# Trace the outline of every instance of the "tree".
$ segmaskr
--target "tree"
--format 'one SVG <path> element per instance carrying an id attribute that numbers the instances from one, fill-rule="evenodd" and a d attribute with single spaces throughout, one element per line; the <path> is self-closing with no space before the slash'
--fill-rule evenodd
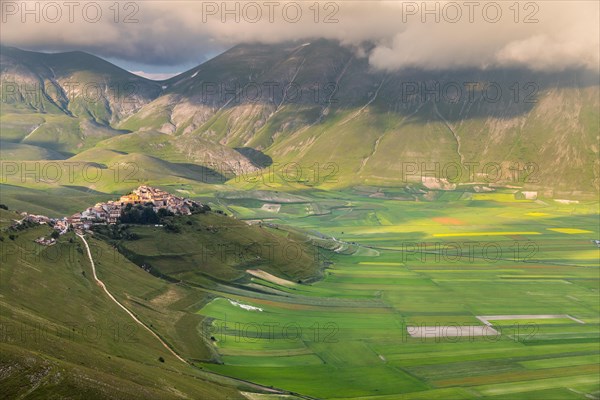
<path id="1" fill-rule="evenodd" d="M 192 214 L 203 214 L 207 212 L 210 212 L 211 210 L 210 206 L 205 204 L 200 204 L 194 203 L 190 208 Z"/>
<path id="2" fill-rule="evenodd" d="M 144 208 L 141 213 L 140 219 L 140 223 L 143 224 L 156 224 L 159 222 L 159 218 L 152 208 L 152 206 L 147 206 L 149 207 L 144 207 Z"/>
<path id="3" fill-rule="evenodd" d="M 159 217 L 153 209 L 151 202 L 150 205 L 143 206 L 139 205 L 131 208 L 129 203 L 123 211 L 119 221 L 122 223 L 145 224 L 155 224 L 159 222 Z"/>
<path id="4" fill-rule="evenodd" d="M 161 356 L 157 359 L 162 363 L 166 362 L 165 361 L 163 357 Z"/>
<path id="5" fill-rule="evenodd" d="M 158 217 L 161 219 L 165 217 L 174 216 L 174 213 L 165 208 L 160 208 L 157 213 Z"/>
<path id="6" fill-rule="evenodd" d="M 54 230 L 51 234 L 52 235 L 50 235 L 52 239 L 56 239 L 55 240 L 59 238 L 60 234 L 58 231 Z"/>
<path id="7" fill-rule="evenodd" d="M 178 233 L 181 231 L 180 227 L 177 225 L 171 222 L 167 222 L 164 227 L 164 228 L 167 232 Z"/>

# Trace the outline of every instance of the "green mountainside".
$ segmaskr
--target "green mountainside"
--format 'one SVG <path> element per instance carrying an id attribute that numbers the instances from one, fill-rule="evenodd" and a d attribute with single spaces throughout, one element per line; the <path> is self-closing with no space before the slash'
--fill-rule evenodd
<path id="1" fill-rule="evenodd" d="M 311 43 L 257 44 L 239 45 L 189 71 L 162 82 L 154 82 L 134 75 L 96 57 L 82 52 L 44 54 L 3 47 L 0 61 L 2 101 L 0 120 L 3 159 L 15 165 L 3 170 L 1 183 L 21 187 L 52 189 L 68 186 L 87 186 L 104 193 L 118 193 L 142 183 L 162 185 L 168 182 L 187 186 L 194 194 L 214 190 L 213 185 L 228 182 L 265 190 L 264 174 L 275 175 L 270 188 L 297 190 L 315 187 L 343 188 L 361 185 L 392 187 L 412 186 L 427 190 L 473 190 L 473 186 L 511 186 L 537 191 L 547 197 L 567 197 L 595 193 L 599 187 L 599 88 L 597 75 L 583 71 L 541 73 L 524 70 L 469 70 L 423 71 L 408 69 L 392 73 L 373 70 L 359 52 L 330 41 L 320 40 Z M 79 170 L 87 163 L 92 170 L 132 165 L 137 172 L 127 171 L 135 179 L 123 182 L 106 173 L 93 182 Z M 78 162 L 74 178 L 64 174 L 54 180 L 42 175 L 49 159 L 65 171 Z M 36 161 L 38 182 L 21 176 Z M 10 197 L 5 202 L 17 206 Z"/>

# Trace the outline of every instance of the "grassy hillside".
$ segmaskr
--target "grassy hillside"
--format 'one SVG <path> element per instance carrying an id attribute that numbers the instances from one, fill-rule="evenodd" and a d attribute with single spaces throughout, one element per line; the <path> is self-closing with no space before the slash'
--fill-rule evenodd
<path id="1" fill-rule="evenodd" d="M 229 282 L 244 283 L 248 281 L 247 269 L 260 269 L 293 281 L 310 279 L 319 273 L 319 263 L 317 251 L 305 237 L 280 229 L 275 229 L 260 225 L 251 225 L 233 218 L 211 213 L 188 216 L 175 217 L 172 222 L 177 232 L 164 227 L 146 226 L 131 226 L 127 231 L 136 236 L 137 240 L 120 240 L 115 243 L 125 255 L 139 265 L 144 265 L 154 274 L 185 282 L 212 287 L 216 284 Z"/>
<path id="2" fill-rule="evenodd" d="M 4 391 L 9 397 L 38 398 L 98 398 L 165 399 L 178 398 L 243 399 L 239 391 L 260 392 L 264 390 L 254 385 L 203 371 L 205 363 L 222 362 L 210 345 L 209 322 L 196 312 L 214 297 L 214 289 L 224 287 L 232 280 L 249 283 L 250 278 L 242 279 L 245 269 L 251 266 L 292 278 L 310 276 L 316 272 L 316 264 L 306 257 L 284 264 L 280 255 L 251 264 L 239 263 L 236 256 L 231 260 L 209 257 L 210 267 L 192 256 L 201 253 L 201 243 L 246 245 L 245 237 L 282 245 L 291 244 L 308 248 L 300 239 L 281 234 L 267 233 L 227 217 L 214 215 L 196 215 L 175 221 L 186 226 L 181 234 L 162 234 L 149 227 L 130 228 L 130 232 L 140 235 L 139 240 L 115 243 L 127 252 L 125 257 L 105 240 L 88 238 L 98 277 L 118 300 L 188 362 L 184 364 L 163 347 L 160 342 L 117 306 L 95 282 L 83 242 L 72 233 L 61 236 L 58 244 L 46 248 L 32 241 L 51 232 L 47 226 L 38 226 L 16 231 L 9 228 L 13 220 L 20 219 L 19 213 L 0 209 L 1 288 L 3 294 L 0 303 L 2 333 L 0 367 L 4 372 L 0 378 Z M 191 258 L 173 257 L 173 243 L 178 243 L 189 252 Z M 152 260 L 156 268 L 149 271 L 129 261 L 128 257 L 138 261 Z M 156 277 L 160 267 L 163 279 Z M 201 227 L 203 232 L 191 233 Z"/>
<path id="3" fill-rule="evenodd" d="M 129 398 L 134 399 L 161 398 L 242 398 L 229 382 L 208 376 L 199 370 L 183 364 L 162 347 L 156 339 L 138 326 L 103 293 L 93 280 L 89 262 L 83 252 L 80 240 L 71 234 L 61 237 L 59 245 L 43 247 L 33 243 L 33 239 L 49 234 L 49 228 L 41 226 L 16 233 L 16 238 L 12 241 L 3 227 L 2 238 L 1 289 L 3 295 L 0 304 L 3 339 L 0 345 L 3 394 L 9 398 L 58 398 Z M 114 260 L 111 248 L 99 242 L 94 242 L 95 257 L 101 261 L 102 276 L 127 275 L 129 290 L 135 294 L 161 291 L 167 284 L 151 276 L 123 258 Z M 17 216 L 13 213 L 0 210 L 0 219 L 4 222 Z"/>
<path id="4" fill-rule="evenodd" d="M 214 170 L 213 182 L 222 183 L 226 180 L 226 176 L 230 177 L 243 172 L 247 173 L 259 169 L 250 158 L 232 148 L 224 146 L 196 135 L 188 134 L 177 136 L 170 135 L 156 131 L 140 131 L 102 141 L 95 147 L 109 149 L 126 153 L 140 153 L 162 159 L 170 162 L 196 164 Z M 88 159 L 94 160 L 93 156 Z"/>
<path id="5" fill-rule="evenodd" d="M 45 148 L 26 144 L 5 142 L 0 142 L 0 157 L 4 160 L 57 160 L 66 158 L 63 155 L 55 151 Z"/>
<path id="6" fill-rule="evenodd" d="M 88 207 L 100 201 L 104 201 L 109 200 L 114 197 L 100 192 L 97 192 L 86 187 L 74 186 L 62 186 L 48 187 L 47 189 L 31 188 L 1 184 L 0 187 L 0 203 L 8 205 L 12 209 L 37 214 L 46 215 L 50 217 L 62 217 L 67 215 L 71 215 Z M 40 195 L 44 200 L 40 202 Z"/>

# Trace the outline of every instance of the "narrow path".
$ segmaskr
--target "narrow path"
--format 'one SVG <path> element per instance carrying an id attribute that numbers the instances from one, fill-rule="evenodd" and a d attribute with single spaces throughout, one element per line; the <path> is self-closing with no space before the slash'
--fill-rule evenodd
<path id="1" fill-rule="evenodd" d="M 113 302 L 114 302 L 128 314 L 136 323 L 140 325 L 149 332 L 175 357 L 182 362 L 195 368 L 197 368 L 192 364 L 191 364 L 180 356 L 162 339 L 151 329 L 141 321 L 129 310 L 114 297 L 108 290 L 106 286 L 97 276 L 95 266 L 89 246 L 84 236 L 80 234 L 76 235 L 81 238 L 86 248 L 87 254 L 91 264 L 94 279 L 99 286 L 100 286 Z M 252 388 L 260 390 L 267 393 L 282 394 L 290 394 L 305 399 L 314 399 L 312 397 L 289 391 L 273 387 L 268 387 L 248 381 L 213 372 L 203 371 L 206 373 L 226 378 L 238 383 L 242 383 L 248 385 Z"/>
<path id="2" fill-rule="evenodd" d="M 179 360 L 184 363 L 188 364 L 188 362 L 180 356 L 171 348 L 152 330 L 142 322 L 130 311 L 115 298 L 108 290 L 106 286 L 97 276 L 95 266 L 89 246 L 86 240 L 83 235 L 77 234 L 82 240 L 86 248 L 87 254 L 90 261 L 93 273 L 93 276 L 98 285 L 100 286 L 109 297 L 112 300 L 121 308 L 137 323 L 149 332 L 174 356 Z"/>

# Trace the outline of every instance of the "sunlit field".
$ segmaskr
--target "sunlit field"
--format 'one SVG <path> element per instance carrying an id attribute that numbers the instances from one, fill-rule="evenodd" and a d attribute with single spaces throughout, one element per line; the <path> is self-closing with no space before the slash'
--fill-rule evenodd
<path id="1" fill-rule="evenodd" d="M 551 201 L 513 201 L 506 196 L 474 196 L 423 203 L 375 199 L 348 192 L 314 192 L 306 203 L 283 204 L 278 212 L 265 211 L 260 199 L 221 200 L 221 204 L 239 218 L 268 218 L 269 223 L 290 225 L 329 243 L 333 251 L 323 280 L 312 284 L 281 284 L 266 276 L 252 278 L 252 285 L 261 285 L 269 294 L 257 294 L 248 290 L 216 297 L 198 313 L 211 318 L 204 328 L 212 337 L 212 344 L 220 356 L 221 365 L 204 365 L 210 370 L 322 398 L 417 399 L 445 398 L 542 399 L 581 399 L 583 393 L 599 393 L 599 249 L 594 241 L 599 236 L 597 204 L 585 203 L 566 205 Z"/>

